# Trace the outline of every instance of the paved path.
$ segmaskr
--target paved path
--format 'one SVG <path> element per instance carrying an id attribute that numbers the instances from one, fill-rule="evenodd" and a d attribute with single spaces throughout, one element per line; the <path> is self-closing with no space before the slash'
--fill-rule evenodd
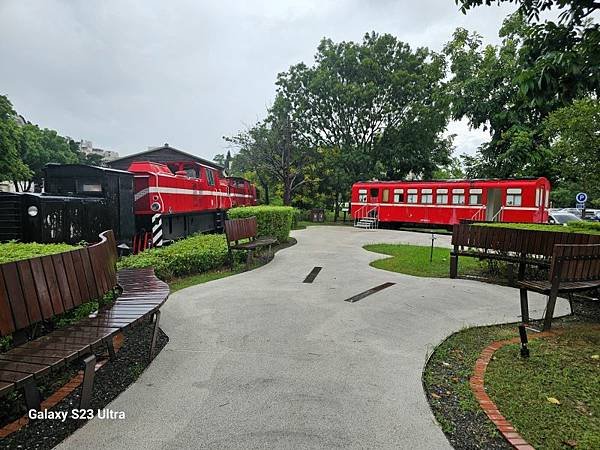
<path id="1" fill-rule="evenodd" d="M 518 291 L 468 280 L 422 279 L 370 268 L 369 262 L 382 256 L 362 250 L 362 244 L 378 242 L 402 242 L 428 244 L 428 234 L 387 231 L 364 231 L 346 227 L 321 226 L 294 232 L 299 244 L 277 253 L 274 261 L 254 271 L 183 290 L 171 296 L 163 308 L 161 324 L 171 341 L 137 381 L 108 407 L 126 412 L 126 421 L 93 420 L 59 446 L 64 449 L 99 448 L 105 449 L 282 448 L 384 448 L 441 449 L 450 447 L 427 405 L 420 378 L 428 354 L 443 338 L 465 326 L 518 320 Z M 353 304 L 342 300 L 387 281 L 397 284 Z M 540 316 L 543 308 L 542 297 L 531 295 L 532 317 Z M 313 284 L 301 283 L 314 266 L 324 267 Z M 449 245 L 449 237 L 440 237 L 436 245 Z M 557 314 L 567 312 L 563 303 L 557 306 Z"/>

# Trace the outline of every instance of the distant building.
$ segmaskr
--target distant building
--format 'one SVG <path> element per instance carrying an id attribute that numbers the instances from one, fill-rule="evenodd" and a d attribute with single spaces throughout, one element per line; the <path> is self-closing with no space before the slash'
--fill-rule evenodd
<path id="1" fill-rule="evenodd" d="M 100 155 L 104 161 L 108 162 L 119 158 L 119 154 L 115 151 L 98 148 L 93 147 L 92 141 L 86 140 L 80 140 L 79 145 L 80 151 L 85 154 L 91 154 Z"/>
<path id="2" fill-rule="evenodd" d="M 224 167 L 216 163 L 169 146 L 166 142 L 163 146 L 149 149 L 149 150 L 126 156 L 108 162 L 108 166 L 114 169 L 127 170 L 132 162 L 141 161 L 149 161 L 166 163 L 171 161 L 174 162 L 182 162 L 186 161 L 195 162 L 222 171 Z"/>

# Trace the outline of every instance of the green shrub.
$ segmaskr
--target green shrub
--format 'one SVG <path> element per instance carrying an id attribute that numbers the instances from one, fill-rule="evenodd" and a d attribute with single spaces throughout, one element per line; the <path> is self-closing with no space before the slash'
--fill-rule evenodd
<path id="1" fill-rule="evenodd" d="M 224 235 L 207 234 L 205 235 L 196 235 L 186 238 L 164 247 L 150 249 L 138 254 L 123 258 L 118 264 L 118 268 L 138 268 L 153 267 L 157 276 L 166 281 L 176 277 L 200 273 L 219 268 L 227 262 L 228 249 Z"/>
<path id="2" fill-rule="evenodd" d="M 578 221 L 568 222 L 567 226 L 561 225 L 540 224 L 534 223 L 511 223 L 505 222 L 483 223 L 475 223 L 472 225 L 480 226 L 506 228 L 514 229 L 535 230 L 551 232 L 572 233 L 592 234 L 595 235 L 600 234 L 600 223 Z"/>
<path id="3" fill-rule="evenodd" d="M 593 232 L 594 235 L 596 231 L 600 233 L 600 222 L 577 221 L 574 221 L 567 224 L 568 227 L 578 231 L 585 232 Z"/>
<path id="4" fill-rule="evenodd" d="M 228 217 L 232 219 L 237 218 L 245 218 L 255 216 L 257 219 L 258 230 L 257 232 L 259 236 L 268 236 L 275 237 L 280 243 L 284 243 L 288 241 L 293 219 L 295 213 L 295 209 L 291 207 L 279 206 L 253 206 L 249 207 L 240 207 L 229 210 Z"/>
<path id="5" fill-rule="evenodd" d="M 20 260 L 58 253 L 69 251 L 78 248 L 76 246 L 65 244 L 51 244 L 29 243 L 22 243 L 14 241 L 8 241 L 10 242 L 0 244 L 0 264 Z"/>

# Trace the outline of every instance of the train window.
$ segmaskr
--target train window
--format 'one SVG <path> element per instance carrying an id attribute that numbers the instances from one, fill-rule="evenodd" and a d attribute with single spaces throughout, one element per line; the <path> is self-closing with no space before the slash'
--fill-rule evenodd
<path id="1" fill-rule="evenodd" d="M 382 193 L 382 202 L 388 203 L 389 201 L 389 189 L 384 189 Z"/>
<path id="2" fill-rule="evenodd" d="M 422 189 L 421 194 L 421 203 L 424 204 L 432 204 L 433 202 L 433 198 L 432 189 Z"/>
<path id="3" fill-rule="evenodd" d="M 83 184 L 82 187 L 82 192 L 102 192 L 102 188 L 101 184 Z"/>
<path id="4" fill-rule="evenodd" d="M 367 190 L 365 189 L 359 189 L 359 196 L 358 201 L 361 203 L 366 203 L 367 201 Z"/>
<path id="5" fill-rule="evenodd" d="M 378 188 L 371 188 L 370 191 L 370 197 L 373 198 L 377 198 L 379 194 L 379 192 Z"/>
<path id="6" fill-rule="evenodd" d="M 437 189 L 436 192 L 436 203 L 439 204 L 447 204 L 448 202 L 448 190 L 446 189 Z"/>
<path id="7" fill-rule="evenodd" d="M 404 190 L 402 189 L 394 189 L 394 203 L 403 203 L 404 201 Z"/>
<path id="8" fill-rule="evenodd" d="M 205 169 L 206 171 L 207 179 L 209 187 L 210 186 L 214 186 L 215 184 L 214 176 L 213 171 L 209 169 Z"/>
<path id="9" fill-rule="evenodd" d="M 469 194 L 469 204 L 472 205 L 482 205 L 482 189 L 471 189 Z"/>
<path id="10" fill-rule="evenodd" d="M 506 204 L 506 206 L 521 206 L 522 202 L 522 190 L 519 188 L 510 188 L 512 189 L 507 189 Z"/>
<path id="11" fill-rule="evenodd" d="M 452 194 L 452 203 L 456 205 L 464 205 L 465 203 L 465 198 L 464 189 L 453 189 Z"/>
<path id="12" fill-rule="evenodd" d="M 418 198 L 417 189 L 408 189 L 407 202 L 408 203 L 416 203 L 418 202 Z"/>

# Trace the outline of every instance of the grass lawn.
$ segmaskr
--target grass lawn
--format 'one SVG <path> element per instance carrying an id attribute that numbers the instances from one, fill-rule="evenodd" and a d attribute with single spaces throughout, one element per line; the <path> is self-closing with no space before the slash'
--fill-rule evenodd
<path id="1" fill-rule="evenodd" d="M 485 380 L 486 390 L 501 412 L 536 449 L 600 449 L 600 360 L 593 356 L 600 354 L 600 325 L 589 323 L 583 323 L 570 316 L 556 320 L 552 328 L 565 331 L 557 337 L 530 340 L 531 357 L 527 360 L 520 359 L 518 345 L 508 345 L 497 351 L 487 369 Z M 475 363 L 482 350 L 494 341 L 518 337 L 517 323 L 492 326 L 468 328 L 451 335 L 436 348 L 428 361 L 423 374 L 423 385 L 432 409 L 443 430 L 455 448 L 510 448 L 480 408 L 469 386 Z M 549 402 L 548 397 L 559 399 L 560 405 Z M 576 447 L 569 446 L 565 441 L 578 442 Z"/>
<path id="2" fill-rule="evenodd" d="M 500 410 L 523 436 L 536 448 L 558 449 L 573 447 L 579 449 L 600 449 L 600 325 L 566 327 L 564 333 L 557 336 L 530 341 L 531 358 L 527 359 L 519 358 L 519 345 L 507 345 L 496 352 L 487 369 L 485 380 L 486 390 Z"/>
<path id="3" fill-rule="evenodd" d="M 298 221 L 296 225 L 293 229 L 295 230 L 304 229 L 308 226 L 353 226 L 353 221 L 347 219 L 345 224 L 341 219 L 337 222 L 330 221 L 322 222 L 299 221 Z"/>
<path id="4" fill-rule="evenodd" d="M 50 244 L 30 243 L 8 242 L 0 244 L 0 264 L 25 259 L 64 252 L 78 248 L 77 246 L 65 244 Z"/>
<path id="5" fill-rule="evenodd" d="M 431 248 L 426 246 L 419 246 L 403 244 L 372 244 L 364 246 L 366 250 L 391 256 L 390 258 L 380 259 L 372 262 L 371 266 L 381 269 L 402 273 L 415 276 L 428 277 L 449 277 L 450 249 L 434 247 L 433 258 L 430 263 L 430 256 Z M 464 275 L 481 275 L 484 270 L 484 266 L 475 258 L 461 257 L 459 260 L 459 272 Z"/>
<path id="6" fill-rule="evenodd" d="M 199 274 L 192 275 L 185 277 L 177 278 L 169 282 L 170 291 L 173 293 L 179 290 L 192 286 L 223 278 L 240 273 L 244 270 L 237 267 L 233 269 L 225 269 L 216 271 L 212 271 Z"/>

